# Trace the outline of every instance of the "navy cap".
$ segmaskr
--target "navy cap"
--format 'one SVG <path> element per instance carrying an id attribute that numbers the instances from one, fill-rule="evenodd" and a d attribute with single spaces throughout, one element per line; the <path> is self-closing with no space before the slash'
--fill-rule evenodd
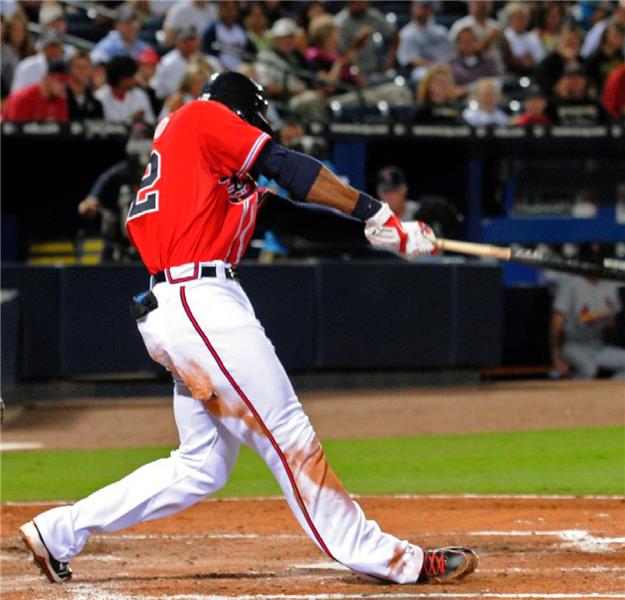
<path id="1" fill-rule="evenodd" d="M 383 190 L 391 190 L 406 185 L 406 179 L 403 171 L 398 166 L 389 166 L 378 171 L 377 178 L 377 188 Z"/>

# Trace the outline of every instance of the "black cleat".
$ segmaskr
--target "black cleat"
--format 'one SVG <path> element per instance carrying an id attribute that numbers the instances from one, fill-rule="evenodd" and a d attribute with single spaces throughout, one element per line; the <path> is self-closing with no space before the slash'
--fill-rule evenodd
<path id="1" fill-rule="evenodd" d="M 423 565 L 417 583 L 446 583 L 460 579 L 474 572 L 478 563 L 478 558 L 477 554 L 468 548 L 458 547 L 447 547 L 438 549 L 425 551 Z"/>
<path id="2" fill-rule="evenodd" d="M 63 583 L 70 580 L 72 576 L 72 572 L 69 567 L 69 563 L 64 563 L 57 560 L 53 557 L 48 550 L 34 521 L 30 521 L 19 528 L 20 536 L 30 552 L 32 553 L 34 562 L 38 565 L 42 572 L 48 579 L 51 583 Z"/>

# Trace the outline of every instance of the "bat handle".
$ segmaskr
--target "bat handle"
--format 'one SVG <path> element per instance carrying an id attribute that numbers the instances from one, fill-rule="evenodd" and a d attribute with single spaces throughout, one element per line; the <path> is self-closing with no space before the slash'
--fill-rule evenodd
<path id="1" fill-rule="evenodd" d="M 439 250 L 486 257 L 507 261 L 511 258 L 511 252 L 510 248 L 486 244 L 466 242 L 441 238 L 436 238 L 435 245 Z"/>

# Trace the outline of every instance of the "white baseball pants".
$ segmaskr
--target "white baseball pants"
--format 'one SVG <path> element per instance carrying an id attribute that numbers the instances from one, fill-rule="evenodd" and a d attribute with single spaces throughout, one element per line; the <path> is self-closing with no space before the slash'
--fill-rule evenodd
<path id="1" fill-rule="evenodd" d="M 360 574 L 400 583 L 416 582 L 424 559 L 421 548 L 382 532 L 376 522 L 366 519 L 361 507 L 349 497 L 327 461 L 322 448 L 286 374 L 239 284 L 223 277 L 223 263 L 216 263 L 219 277 L 158 284 L 153 290 L 160 306 L 137 323 L 151 357 L 171 371 L 174 377 L 174 412 L 181 445 L 170 457 L 152 462 L 73 505 L 53 509 L 34 518 L 51 553 L 58 561 L 68 561 L 81 551 L 91 533 L 118 530 L 141 522 L 178 513 L 224 486 L 235 463 L 241 442 L 249 446 L 265 460 L 278 482 L 296 518 L 317 546 L 328 556 Z M 176 277 L 183 278 L 193 272 L 193 264 L 177 267 Z"/>

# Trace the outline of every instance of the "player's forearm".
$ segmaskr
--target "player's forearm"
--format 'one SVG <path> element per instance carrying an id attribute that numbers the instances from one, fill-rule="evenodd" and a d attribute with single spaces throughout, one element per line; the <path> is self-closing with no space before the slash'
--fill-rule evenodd
<path id="1" fill-rule="evenodd" d="M 355 207 L 358 200 L 359 192 L 343 182 L 326 167 L 322 167 L 306 198 L 307 201 L 335 208 L 346 213 L 351 214 Z"/>
<path id="2" fill-rule="evenodd" d="M 563 330 L 564 320 L 562 314 L 554 312 L 552 316 L 550 327 L 550 332 L 549 336 L 551 357 L 553 363 L 557 363 L 561 358 L 561 352 L 560 354 L 563 338 Z"/>

